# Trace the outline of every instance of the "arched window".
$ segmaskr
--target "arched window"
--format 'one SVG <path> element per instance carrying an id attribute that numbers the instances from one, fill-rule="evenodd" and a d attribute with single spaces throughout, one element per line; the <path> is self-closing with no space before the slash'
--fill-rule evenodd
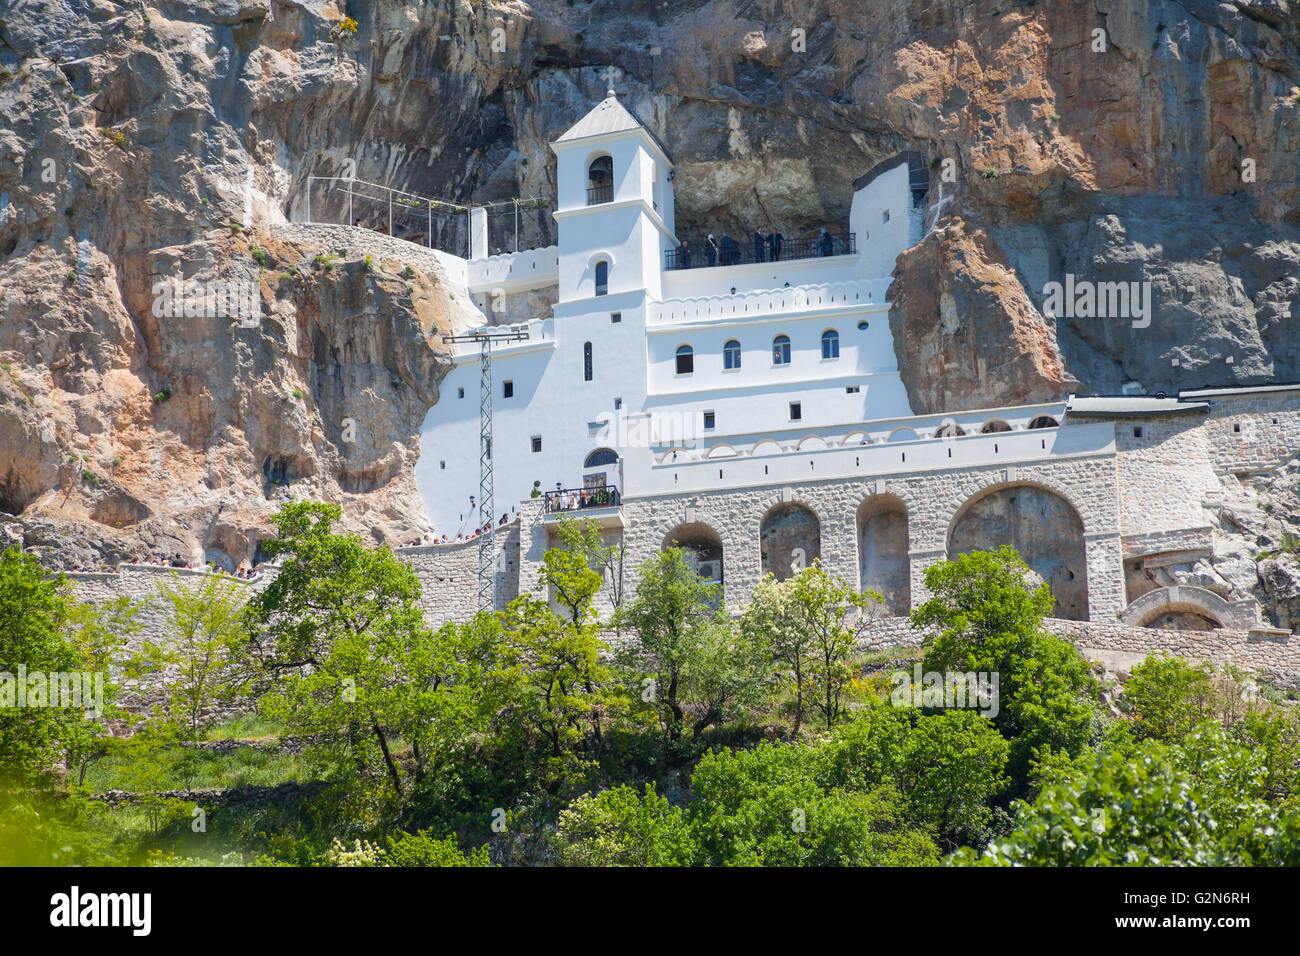
<path id="1" fill-rule="evenodd" d="M 828 329 L 823 332 L 821 339 L 821 351 L 823 359 L 837 359 L 839 356 L 839 337 L 838 332 L 834 329 Z"/>
<path id="2" fill-rule="evenodd" d="M 1059 427 L 1059 423 L 1056 419 L 1049 415 L 1040 415 L 1032 420 L 1028 426 L 1029 429 L 1052 428 Z"/>
<path id="3" fill-rule="evenodd" d="M 780 365 L 790 364 L 791 360 L 791 353 L 790 338 L 786 335 L 782 334 L 775 337 L 773 341 L 773 364 Z"/>
<path id="4" fill-rule="evenodd" d="M 608 288 L 609 263 L 605 260 L 601 260 L 596 263 L 595 270 L 595 294 L 598 296 L 607 294 Z"/>
<path id="5" fill-rule="evenodd" d="M 592 381 L 593 377 L 593 350 L 592 343 L 588 341 L 584 345 L 584 381 Z"/>
<path id="6" fill-rule="evenodd" d="M 612 158 L 606 154 L 595 159 L 589 166 L 588 179 L 588 205 L 611 202 L 613 198 Z"/>
<path id="7" fill-rule="evenodd" d="M 725 343 L 723 349 L 724 369 L 739 369 L 741 366 L 741 347 L 738 340 L 732 339 Z"/>
<path id="8" fill-rule="evenodd" d="M 681 345 L 676 351 L 676 374 L 693 374 L 693 348 L 689 345 Z"/>
<path id="9" fill-rule="evenodd" d="M 584 462 L 584 468 L 592 468 L 616 464 L 618 459 L 616 452 L 608 448 L 600 448 L 589 453 Z"/>

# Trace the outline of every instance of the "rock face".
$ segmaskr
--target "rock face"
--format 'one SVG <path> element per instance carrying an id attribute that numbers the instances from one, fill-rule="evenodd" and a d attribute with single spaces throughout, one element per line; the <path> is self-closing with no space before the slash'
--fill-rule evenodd
<path id="1" fill-rule="evenodd" d="M 354 526 L 390 542 L 424 527 L 411 473 L 419 427 L 445 367 L 431 330 L 454 312 L 441 277 L 345 253 L 327 269 L 312 262 L 323 249 L 274 240 L 272 227 L 324 201 L 316 177 L 347 175 L 458 203 L 555 194 L 551 140 L 587 111 L 611 82 L 674 155 L 679 237 L 766 224 L 793 238 L 847 220 L 855 178 L 906 148 L 930 160 L 926 240 L 898 259 L 892 316 L 903 374 L 918 413 L 1008 404 L 1138 384 L 1147 390 L 1300 378 L 1300 169 L 1300 14 L 1287 0 L 1003 3 L 992 0 L 814 0 L 792 5 L 769 0 L 525 0 L 338 3 L 321 0 L 206 0 L 129 5 L 103 0 L 12 0 L 0 30 L 0 511 L 19 513 L 32 540 L 68 540 L 72 562 L 146 551 L 247 559 L 280 497 L 301 493 L 347 502 Z M 1084 281 L 1151 282 L 1151 319 L 1045 317 L 1045 285 L 1070 275 Z M 155 314 L 156 286 L 179 269 L 183 280 L 252 284 L 260 322 Z M 555 225 L 545 204 L 519 211 L 520 247 L 553 243 Z M 449 250 L 464 250 L 463 214 L 428 223 Z M 490 246 L 511 247 L 514 212 L 491 216 Z M 379 226 L 384 210 L 362 201 L 351 218 Z"/>

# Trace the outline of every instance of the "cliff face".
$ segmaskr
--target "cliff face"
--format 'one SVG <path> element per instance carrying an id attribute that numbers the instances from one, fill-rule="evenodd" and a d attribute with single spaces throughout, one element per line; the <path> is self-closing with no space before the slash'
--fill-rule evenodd
<path id="1" fill-rule="evenodd" d="M 854 179 L 905 148 L 930 161 L 933 234 L 898 258 L 891 318 L 905 380 L 918 413 L 1007 404 L 1137 384 L 1148 390 L 1299 378 L 1300 308 L 1300 12 L 1288 0 L 1072 2 L 757 0 L 356 3 L 219 0 L 124 5 L 102 0 L 12 0 L 0 30 L 0 347 L 0 510 L 22 513 L 30 543 L 67 541 L 68 560 L 211 549 L 246 558 L 280 495 L 304 493 L 348 502 L 356 525 L 389 542 L 410 536 L 424 521 L 411 477 L 420 423 L 446 366 L 430 330 L 455 322 L 445 277 L 343 254 L 328 270 L 312 264 L 318 249 L 275 239 L 274 226 L 306 211 L 309 176 L 347 175 L 457 202 L 554 195 L 554 161 L 547 144 L 602 97 L 614 65 L 614 86 L 674 155 L 679 236 L 768 224 L 790 236 L 847 220 Z M 1044 287 L 1069 275 L 1083 281 L 1151 282 L 1151 319 L 1044 317 Z M 156 284 L 178 270 L 184 278 L 253 284 L 259 323 L 155 315 Z M 545 206 L 520 213 L 521 246 L 553 241 L 554 224 Z M 492 245 L 513 242 L 513 217 L 495 217 Z M 463 224 L 449 217 L 436 225 L 449 242 L 463 243 Z"/>

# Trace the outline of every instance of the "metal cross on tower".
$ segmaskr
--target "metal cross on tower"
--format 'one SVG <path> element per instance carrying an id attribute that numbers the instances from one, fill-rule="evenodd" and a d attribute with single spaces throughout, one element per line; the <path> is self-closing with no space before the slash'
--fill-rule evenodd
<path id="1" fill-rule="evenodd" d="M 477 611 L 492 610 L 494 603 L 495 528 L 492 453 L 492 345 L 496 342 L 522 341 L 530 338 L 527 327 L 507 327 L 496 329 L 485 327 L 468 333 L 441 335 L 444 343 L 478 343 L 480 351 L 480 480 L 478 504 L 479 522 L 475 528 L 479 533 L 477 593 Z"/>

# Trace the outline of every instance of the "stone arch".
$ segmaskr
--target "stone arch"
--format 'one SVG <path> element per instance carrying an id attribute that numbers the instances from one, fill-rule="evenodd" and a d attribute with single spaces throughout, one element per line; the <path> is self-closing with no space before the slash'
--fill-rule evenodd
<path id="1" fill-rule="evenodd" d="M 1053 428 L 1059 427 L 1059 421 L 1051 415 L 1039 415 L 1032 419 L 1028 425 L 1028 429 Z"/>
<path id="2" fill-rule="evenodd" d="M 1007 432 L 1013 431 L 1011 427 L 1005 420 L 999 419 L 989 419 L 981 428 L 980 433 L 985 434 Z"/>
<path id="3" fill-rule="evenodd" d="M 810 508 L 800 503 L 787 502 L 774 505 L 763 517 L 760 524 L 761 565 L 763 574 L 772 573 L 779 580 L 788 579 L 820 557 L 820 520 Z"/>
<path id="4" fill-rule="evenodd" d="M 1248 628 L 1256 625 L 1258 612 L 1254 601 L 1230 602 L 1209 589 L 1191 585 L 1178 585 L 1154 589 L 1135 599 L 1121 614 L 1121 620 L 1126 624 L 1141 627 L 1199 631 L 1228 627 Z"/>
<path id="5" fill-rule="evenodd" d="M 891 431 L 886 440 L 888 442 L 895 442 L 919 440 L 920 436 L 914 429 L 905 426 L 901 426 Z"/>
<path id="6" fill-rule="evenodd" d="M 721 536 L 708 524 L 699 521 L 681 523 L 668 532 L 664 537 L 660 548 L 680 547 L 685 551 L 688 561 L 701 577 L 720 584 L 724 582 L 724 545 Z"/>
<path id="7" fill-rule="evenodd" d="M 824 450 L 829 446 L 823 437 L 816 435 L 810 435 L 802 439 L 797 446 L 797 451 L 809 451 Z"/>
<path id="8" fill-rule="evenodd" d="M 863 500 L 859 506 L 856 519 L 859 565 L 859 587 L 861 591 L 874 590 L 883 594 L 885 612 L 891 616 L 905 616 L 911 609 L 908 509 L 906 503 L 895 494 L 875 494 Z"/>
<path id="9" fill-rule="evenodd" d="M 708 451 L 705 457 L 709 459 L 736 457 L 739 453 L 731 444 L 721 443 L 711 447 Z"/>
<path id="10" fill-rule="evenodd" d="M 1083 518 L 1066 496 L 1049 488 L 1025 482 L 993 485 L 974 494 L 958 509 L 949 525 L 946 550 L 950 559 L 975 550 L 990 550 L 1005 544 L 1015 547 L 1023 560 L 1051 588 L 1055 602 L 1053 616 L 1074 620 L 1088 620 L 1087 559 Z"/>
<path id="11" fill-rule="evenodd" d="M 951 437 L 961 437 L 967 434 L 965 430 L 958 424 L 952 421 L 947 421 L 940 425 L 934 432 L 934 437 L 938 438 Z"/>
<path id="12" fill-rule="evenodd" d="M 780 454 L 784 451 L 777 442 L 771 439 L 762 439 L 755 444 L 751 454 L 755 456 Z"/>

